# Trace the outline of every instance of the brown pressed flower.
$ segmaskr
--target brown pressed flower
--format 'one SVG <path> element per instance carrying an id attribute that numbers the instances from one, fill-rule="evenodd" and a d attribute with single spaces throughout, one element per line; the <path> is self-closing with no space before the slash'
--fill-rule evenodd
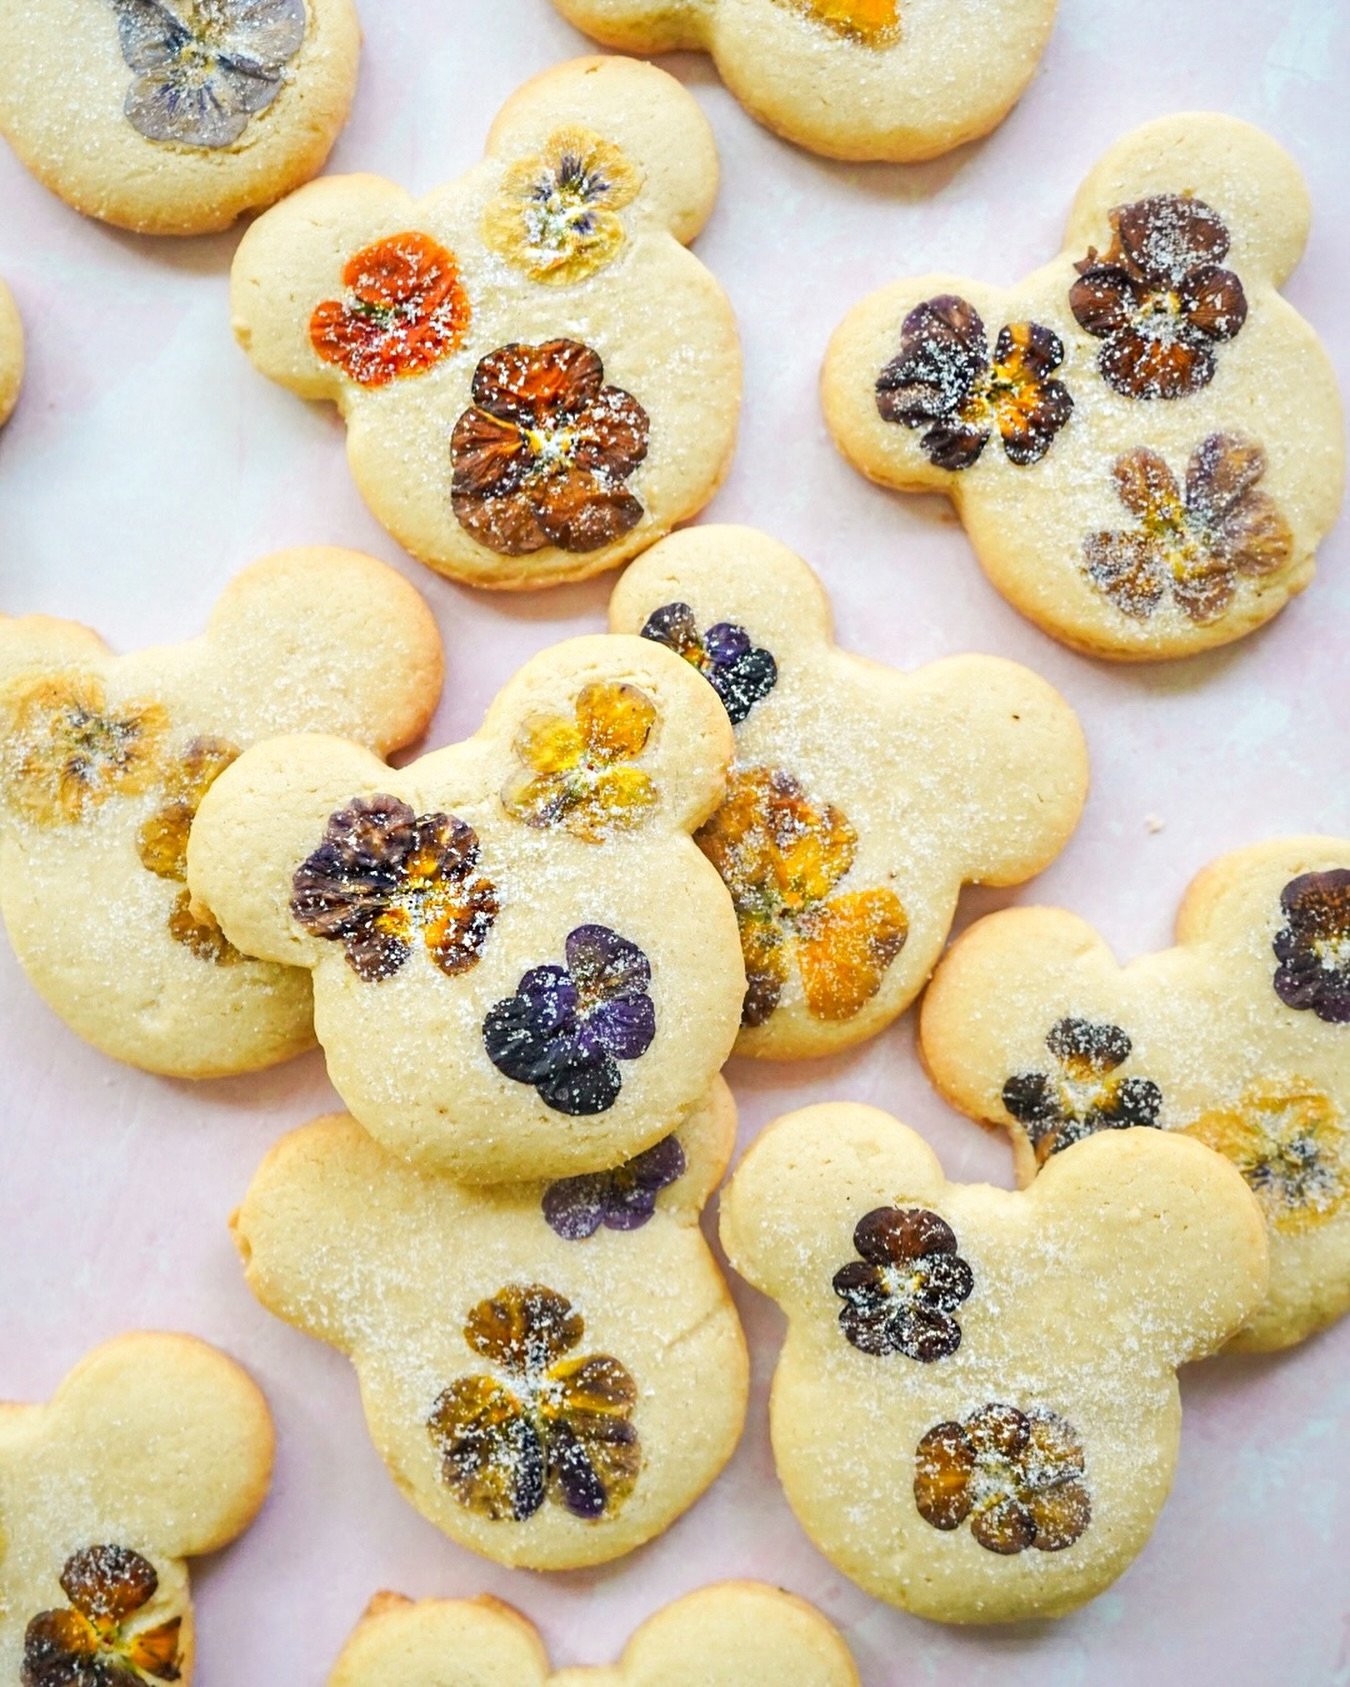
<path id="1" fill-rule="evenodd" d="M 182 886 L 168 917 L 168 929 L 175 940 L 185 945 L 198 958 L 220 964 L 232 964 L 242 959 L 241 953 L 230 944 L 210 914 L 195 907 L 186 886 L 188 840 L 192 824 L 206 791 L 240 753 L 235 746 L 219 738 L 205 736 L 194 739 L 171 765 L 164 780 L 164 803 L 140 827 L 137 842 L 142 865 L 152 874 Z"/>
<path id="2" fill-rule="evenodd" d="M 357 253 L 343 269 L 344 298 L 322 301 L 311 316 L 309 331 L 314 352 L 364 388 L 381 387 L 398 378 L 420 375 L 461 347 L 472 316 L 455 255 L 422 233 L 406 232 L 381 240 Z"/>
<path id="3" fill-rule="evenodd" d="M 290 909 L 297 922 L 313 935 L 342 943 L 348 964 L 364 981 L 377 982 L 393 976 L 410 959 L 419 936 L 432 962 L 447 976 L 455 977 L 477 965 L 500 908 L 499 895 L 491 880 L 477 872 L 480 848 L 476 831 L 457 817 L 440 813 L 418 816 L 410 806 L 389 794 L 357 799 L 330 816 L 323 843 L 296 869 Z"/>
<path id="4" fill-rule="evenodd" d="M 1112 245 L 1103 256 L 1091 248 L 1068 295 L 1075 318 L 1088 333 L 1105 342 L 1097 359 L 1102 376 L 1115 391 L 1136 399 L 1175 399 L 1197 392 L 1212 381 L 1216 365 L 1215 346 L 1236 336 L 1245 323 L 1248 305 L 1239 277 L 1221 266 L 1231 243 L 1226 225 L 1214 210 L 1194 197 L 1162 194 L 1111 211 Z"/>
<path id="5" fill-rule="evenodd" d="M 1150 618 L 1169 595 L 1188 618 L 1201 625 L 1216 620 L 1231 603 L 1241 579 L 1266 577 L 1287 565 L 1292 554 L 1292 533 L 1277 503 L 1257 487 L 1267 465 L 1262 447 L 1235 435 L 1213 434 L 1204 439 L 1189 459 L 1184 492 L 1166 462 L 1152 450 L 1136 449 L 1115 460 L 1113 474 L 1120 501 L 1139 523 L 1131 529 L 1091 534 L 1084 543 L 1084 571 L 1123 613 L 1140 620 Z"/>
<path id="6" fill-rule="evenodd" d="M 138 1553 L 116 1545 L 98 1545 L 84 1549 L 67 1560 L 59 1581 L 70 1605 L 41 1612 L 29 1622 L 25 1632 L 21 1687 L 144 1687 L 147 1682 L 175 1682 L 181 1678 L 179 1639 L 182 1620 L 179 1616 L 151 1626 L 136 1627 L 136 1617 L 153 1600 L 158 1589 L 158 1575 L 152 1565 Z"/>
<path id="7" fill-rule="evenodd" d="M 940 1423 L 920 1440 L 915 1457 L 914 1495 L 919 1514 L 936 1529 L 953 1532 L 969 1519 L 971 1533 L 981 1547 L 1004 1556 L 1028 1550 L 1057 1551 L 1071 1547 L 1091 1522 L 1091 1501 L 1085 1481 L 1085 1459 L 1080 1439 L 1070 1422 L 1041 1406 L 1024 1412 L 1003 1404 L 989 1404 L 959 1422 Z"/>
<path id="8" fill-rule="evenodd" d="M 844 1302 L 838 1321 L 847 1340 L 862 1352 L 877 1356 L 898 1353 L 926 1363 L 952 1356 L 961 1344 L 961 1326 L 952 1314 L 973 1293 L 974 1277 L 969 1265 L 958 1253 L 955 1232 L 938 1214 L 923 1208 L 882 1207 L 866 1214 L 855 1227 L 854 1244 L 861 1258 L 842 1267 L 833 1278 L 833 1290 Z"/>
<path id="9" fill-rule="evenodd" d="M 875 996 L 907 937 L 907 920 L 901 901 L 889 887 L 835 894 L 854 863 L 858 843 L 856 831 L 838 808 L 815 808 L 794 776 L 779 769 L 755 768 L 734 773 L 724 804 L 697 834 L 697 841 L 726 882 L 736 911 L 748 982 L 741 1023 L 750 1027 L 764 1024 L 776 1010 L 793 960 L 800 974 L 808 1008 L 815 1017 L 836 1023 L 852 1018 Z"/>
<path id="10" fill-rule="evenodd" d="M 631 1418 L 637 1402 L 637 1388 L 627 1369 L 610 1356 L 569 1357 L 584 1335 L 584 1321 L 565 1297 L 542 1285 L 509 1285 L 471 1310 L 463 1331 L 469 1347 L 497 1371 L 462 1377 L 445 1389 L 433 1405 L 427 1426 L 441 1463 L 442 1479 L 460 1504 L 492 1520 L 526 1521 L 549 1500 L 587 1522 L 613 1515 L 632 1491 L 641 1467 L 640 1444 Z"/>
<path id="11" fill-rule="evenodd" d="M 957 296 L 943 295 L 919 304 L 902 324 L 900 351 L 883 369 L 876 382 L 876 403 L 883 420 L 926 431 L 920 442 L 925 453 L 938 468 L 956 472 L 972 467 L 996 432 L 1010 461 L 1022 467 L 1040 461 L 1070 417 L 1074 404 L 1066 386 L 1052 376 L 1064 360 L 1064 346 L 1051 330 L 1029 321 L 1008 325 L 1000 330 L 991 360 L 985 326 L 975 307 Z"/>
<path id="12" fill-rule="evenodd" d="M 1206 1114 L 1184 1130 L 1231 1161 L 1247 1180 L 1272 1227 L 1289 1235 L 1314 1229 L 1340 1213 L 1350 1199 L 1350 1132 L 1329 1096 L 1314 1086 L 1298 1083 L 1286 1088 L 1258 1085 L 1245 1092 L 1236 1106 Z"/>
<path id="13" fill-rule="evenodd" d="M 1069 1017 L 1057 1021 L 1044 1040 L 1058 1070 L 1013 1074 L 1002 1087 L 1002 1103 L 1007 1112 L 1025 1128 L 1039 1164 L 1076 1142 L 1101 1130 L 1157 1126 L 1163 1103 L 1161 1088 L 1149 1078 L 1118 1076 L 1118 1069 L 1130 1058 L 1134 1045 L 1125 1031 L 1111 1024 Z"/>
<path id="14" fill-rule="evenodd" d="M 549 715 L 525 723 L 512 746 L 522 766 L 502 790 L 502 802 L 510 816 L 540 830 L 557 826 L 591 843 L 601 843 L 610 833 L 636 830 L 648 819 L 658 797 L 657 787 L 647 772 L 633 763 L 642 755 L 658 723 L 658 713 L 651 699 L 640 689 L 624 682 L 596 681 L 578 692 L 571 715 Z"/>
<path id="15" fill-rule="evenodd" d="M 1278 998 L 1293 1010 L 1312 1011 L 1317 1018 L 1330 1025 L 1350 1025 L 1350 868 L 1336 868 L 1299 875 L 1283 887 L 1279 905 L 1285 921 L 1272 943 L 1279 964 L 1272 980 Z"/>
<path id="16" fill-rule="evenodd" d="M 13 696 L 6 708 L 5 774 L 11 800 L 22 817 L 39 826 L 53 827 L 78 823 L 111 797 L 141 795 L 154 784 L 163 743 L 170 727 L 166 709 L 155 703 L 131 703 L 109 707 L 102 683 L 91 675 L 75 674 L 37 680 Z"/>
<path id="17" fill-rule="evenodd" d="M 625 484 L 646 457 L 650 424 L 646 411 L 628 392 L 604 382 L 603 362 L 597 352 L 575 340 L 558 339 L 536 346 L 509 343 L 480 360 L 472 382 L 473 405 L 459 418 L 452 436 L 452 505 L 457 519 L 476 540 L 502 555 L 524 555 L 552 545 L 574 553 L 601 549 L 630 531 L 643 518 L 643 506 Z"/>

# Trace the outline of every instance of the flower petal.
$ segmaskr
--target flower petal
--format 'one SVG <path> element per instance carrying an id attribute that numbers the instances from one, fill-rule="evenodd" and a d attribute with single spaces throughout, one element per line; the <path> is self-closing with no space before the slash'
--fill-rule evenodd
<path id="1" fill-rule="evenodd" d="M 66 1561 L 59 1583 L 73 1607 L 98 1627 L 117 1628 L 153 1599 L 158 1588 L 158 1576 L 152 1564 L 139 1553 L 116 1545 L 95 1545 L 77 1552 Z"/>
<path id="2" fill-rule="evenodd" d="M 523 1376 L 550 1368 L 578 1345 L 584 1333 L 584 1321 L 564 1296 L 542 1284 L 510 1284 L 470 1310 L 463 1332 L 471 1349 L 509 1372 Z"/>
<path id="3" fill-rule="evenodd" d="M 622 1089 L 622 1077 L 616 1063 L 610 1056 L 594 1054 L 572 1039 L 558 1038 L 552 1047 L 546 1069 L 534 1081 L 541 1100 L 556 1112 L 575 1117 L 596 1116 L 614 1105 Z"/>
<path id="4" fill-rule="evenodd" d="M 131 1635 L 125 1640 L 126 1654 L 129 1662 L 145 1674 L 159 1681 L 177 1681 L 181 1678 L 179 1645 L 182 1617 L 175 1617 L 164 1622 Z"/>
<path id="5" fill-rule="evenodd" d="M 542 1197 L 542 1211 L 547 1223 L 560 1236 L 567 1240 L 583 1240 L 595 1235 L 605 1218 L 607 1186 L 604 1174 L 586 1174 L 556 1181 L 547 1186 Z"/>
<path id="6" fill-rule="evenodd" d="M 438 1397 L 428 1421 L 428 1430 L 441 1460 L 441 1479 L 461 1505 L 493 1521 L 525 1521 L 542 1507 L 547 1491 L 547 1465 L 542 1441 L 514 1393 L 489 1376 L 475 1376 L 458 1379 Z"/>
<path id="7" fill-rule="evenodd" d="M 528 489 L 536 516 L 547 542 L 577 555 L 598 550 L 616 541 L 638 525 L 645 514 L 640 500 L 622 484 L 610 485 L 603 476 L 571 465 L 540 478 Z"/>
<path id="8" fill-rule="evenodd" d="M 962 1426 L 955 1422 L 944 1422 L 928 1431 L 919 1442 L 915 1456 L 914 1495 L 917 1508 L 925 1521 L 939 1530 L 950 1531 L 959 1528 L 969 1515 L 973 1504 L 972 1483 L 976 1462 L 974 1450 Z"/>
<path id="9" fill-rule="evenodd" d="M 572 456 L 575 466 L 611 481 L 622 480 L 630 476 L 647 455 L 651 421 L 645 408 L 630 394 L 617 386 L 609 385 L 603 388 L 595 401 L 577 417 L 574 425 L 577 437 Z"/>
<path id="10" fill-rule="evenodd" d="M 600 681 L 586 685 L 578 694 L 576 700 L 576 718 L 583 745 L 599 759 L 606 762 L 634 759 L 645 749 L 658 722 L 658 712 L 652 700 L 638 687 L 624 682 Z"/>
<path id="11" fill-rule="evenodd" d="M 922 437 L 921 446 L 935 467 L 951 472 L 960 472 L 973 466 L 979 459 L 993 434 L 990 428 L 973 426 L 960 422 L 935 425 Z"/>
<path id="12" fill-rule="evenodd" d="M 1074 1017 L 1065 1017 L 1056 1022 L 1046 1037 L 1046 1045 L 1051 1054 L 1068 1069 L 1084 1075 L 1101 1076 L 1111 1072 L 1129 1058 L 1132 1051 L 1132 1040 L 1121 1028 L 1111 1024 Z"/>
<path id="13" fill-rule="evenodd" d="M 862 1259 L 878 1266 L 899 1264 L 916 1260 L 924 1256 L 955 1255 L 958 1247 L 956 1235 L 951 1226 L 937 1213 L 918 1207 L 881 1207 L 871 1211 L 858 1221 L 853 1234 L 854 1246 Z"/>
<path id="14" fill-rule="evenodd" d="M 992 1552 L 1006 1556 L 1016 1555 L 1032 1546 L 1036 1536 L 1036 1524 L 1027 1507 L 1013 1495 L 1003 1495 L 985 1508 L 975 1512 L 971 1519 L 971 1533 L 980 1546 Z"/>
<path id="15" fill-rule="evenodd" d="M 1117 209 L 1111 214 L 1122 256 L 1145 281 L 1158 286 L 1178 286 L 1196 267 L 1220 263 L 1229 250 L 1229 235 L 1223 219 L 1203 201 L 1187 196 L 1162 193 Z"/>
<path id="16" fill-rule="evenodd" d="M 1091 1523 L 1092 1509 L 1089 1492 L 1081 1482 L 1067 1482 L 1050 1489 L 1028 1495 L 1024 1505 L 1035 1530 L 1031 1543 L 1036 1550 L 1052 1552 L 1064 1550 L 1074 1544 Z"/>
<path id="17" fill-rule="evenodd" d="M 912 427 L 956 418 L 989 366 L 986 330 L 979 314 L 967 301 L 953 295 L 942 295 L 917 305 L 902 324 L 900 352 L 882 370 L 876 381 L 876 403 L 883 420 Z"/>
<path id="18" fill-rule="evenodd" d="M 648 995 L 637 995 L 608 1001 L 593 1009 L 588 1018 L 589 1027 L 608 1054 L 620 1060 L 634 1060 L 643 1055 L 651 1045 L 656 1033 L 655 1005 Z"/>
<path id="19" fill-rule="evenodd" d="M 1100 350 L 1099 369 L 1110 387 L 1125 396 L 1143 400 L 1175 400 L 1203 389 L 1214 378 L 1215 355 L 1203 338 L 1179 328 L 1167 337 L 1151 335 L 1130 327 L 1114 335 Z"/>
<path id="20" fill-rule="evenodd" d="M 579 415 L 599 397 L 603 383 L 603 364 L 599 355 L 587 345 L 569 339 L 557 339 L 535 346 L 515 342 L 501 347 L 481 359 L 473 375 L 472 394 L 474 402 L 497 417 L 529 427 L 554 426 Z"/>
<path id="21" fill-rule="evenodd" d="M 1156 611 L 1165 597 L 1169 572 L 1165 556 L 1156 540 L 1143 531 L 1093 533 L 1084 542 L 1084 570 L 1092 581 L 1122 613 L 1139 620 L 1146 620 Z"/>
<path id="22" fill-rule="evenodd" d="M 1129 326 L 1133 321 L 1140 302 L 1140 289 L 1126 270 L 1116 265 L 1090 264 L 1076 278 L 1070 289 L 1069 304 L 1075 319 L 1087 333 L 1097 338 L 1108 338 Z"/>
<path id="23" fill-rule="evenodd" d="M 1119 498 L 1124 507 L 1141 520 L 1180 511 L 1182 504 L 1181 493 L 1172 470 L 1158 453 L 1140 448 L 1125 453 L 1116 459 L 1112 468 L 1112 475 Z"/>
<path id="24" fill-rule="evenodd" d="M 1182 309 L 1190 327 L 1212 342 L 1223 342 L 1234 338 L 1244 326 L 1248 312 L 1248 305 L 1242 283 L 1232 271 L 1216 267 L 1209 267 L 1192 272 L 1178 289 Z"/>
<path id="25" fill-rule="evenodd" d="M 659 607 L 650 614 L 641 631 L 641 636 L 664 645 L 687 661 L 697 664 L 703 655 L 703 643 L 693 608 L 685 602 L 674 602 Z"/>
<path id="26" fill-rule="evenodd" d="M 841 895 L 815 912 L 799 943 L 798 958 L 808 1009 L 818 1018 L 839 1023 L 854 1016 L 876 995 L 891 964 L 901 952 L 908 934 L 908 921 L 898 897 L 887 888 Z"/>

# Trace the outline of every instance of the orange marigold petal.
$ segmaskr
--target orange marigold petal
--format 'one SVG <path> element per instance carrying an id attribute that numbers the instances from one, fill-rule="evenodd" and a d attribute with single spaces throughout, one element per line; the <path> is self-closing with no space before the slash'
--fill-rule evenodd
<path id="1" fill-rule="evenodd" d="M 176 1617 L 129 1637 L 125 1644 L 127 1659 L 137 1668 L 157 1680 L 174 1681 L 180 1679 L 179 1658 L 179 1640 L 182 1623 L 181 1617 Z"/>
<path id="2" fill-rule="evenodd" d="M 837 1022 L 852 1018 L 876 995 L 889 968 L 903 948 L 908 932 L 907 918 L 898 897 L 888 888 L 847 894 L 831 902 L 811 916 L 808 929 L 799 938 L 798 960 L 808 1007 L 817 1018 Z"/>

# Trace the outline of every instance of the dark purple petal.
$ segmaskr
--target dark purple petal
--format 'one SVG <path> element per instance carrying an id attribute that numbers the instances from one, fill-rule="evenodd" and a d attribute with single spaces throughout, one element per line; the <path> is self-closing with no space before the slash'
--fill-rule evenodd
<path id="1" fill-rule="evenodd" d="M 777 684 L 778 672 L 775 658 L 767 649 L 751 648 L 733 663 L 716 668 L 707 676 L 721 699 L 733 726 L 741 724 L 748 716 L 755 704 L 767 697 Z"/>
<path id="2" fill-rule="evenodd" d="M 603 925 L 592 924 L 575 928 L 566 939 L 565 950 L 567 969 L 583 995 L 608 999 L 645 991 L 651 983 L 651 964 L 638 946 Z"/>
<path id="3" fill-rule="evenodd" d="M 546 1188 L 542 1200 L 542 1211 L 550 1227 L 561 1237 L 568 1240 L 585 1240 L 596 1233 L 605 1217 L 606 1179 L 604 1174 L 590 1174 L 555 1181 Z"/>
<path id="4" fill-rule="evenodd" d="M 604 1223 L 608 1228 L 622 1232 L 631 1231 L 642 1227 L 654 1216 L 656 1204 L 656 1191 L 642 1188 L 636 1185 L 630 1185 L 625 1188 L 615 1188 L 605 1209 Z"/>
<path id="5" fill-rule="evenodd" d="M 1082 1065 L 1095 1074 L 1104 1074 L 1118 1067 L 1130 1056 L 1132 1049 L 1131 1039 L 1123 1029 L 1108 1023 L 1100 1023 L 1067 1016 L 1058 1021 L 1047 1035 L 1046 1045 L 1053 1056 L 1065 1066 Z"/>
<path id="6" fill-rule="evenodd" d="M 937 1253 L 924 1256 L 917 1264 L 916 1269 L 923 1279 L 914 1297 L 916 1305 L 925 1311 L 951 1313 L 972 1294 L 974 1286 L 974 1274 L 966 1260 L 955 1253 Z"/>
<path id="7" fill-rule="evenodd" d="M 1006 1111 L 1019 1122 L 1027 1126 L 1043 1126 L 1055 1120 L 1059 1111 L 1058 1101 L 1049 1078 L 1044 1072 L 1014 1074 L 1005 1083 L 1002 1090 L 1002 1103 Z"/>
<path id="8" fill-rule="evenodd" d="M 688 603 L 674 602 L 657 608 L 648 618 L 641 631 L 641 636 L 664 645 L 688 660 L 697 658 L 703 651 L 694 610 Z"/>
<path id="9" fill-rule="evenodd" d="M 485 1049 L 491 1062 L 507 1077 L 534 1086 L 550 1068 L 552 1041 L 548 1034 L 539 1031 L 533 1007 L 528 998 L 518 995 L 499 1002 L 487 1013 L 483 1029 Z"/>
<path id="10" fill-rule="evenodd" d="M 1132 1077 L 1121 1083 L 1112 1105 L 1107 1111 L 1110 1122 L 1117 1126 L 1156 1126 L 1163 1107 L 1163 1094 L 1155 1082 L 1148 1078 Z"/>
<path id="11" fill-rule="evenodd" d="M 586 1017 L 586 1028 L 606 1052 L 619 1059 L 630 1060 L 638 1058 L 646 1052 L 654 1038 L 656 1029 L 655 1006 L 648 995 L 632 995 L 601 1003 L 592 1009 Z"/>
<path id="12" fill-rule="evenodd" d="M 541 1099 L 552 1109 L 569 1116 L 593 1116 L 608 1110 L 617 1099 L 622 1087 L 622 1079 L 616 1062 L 605 1055 L 598 1060 L 569 1038 L 558 1038 L 553 1041 L 533 1081 Z"/>
<path id="13" fill-rule="evenodd" d="M 577 990 L 572 979 L 564 969 L 555 965 L 546 965 L 532 969 L 523 976 L 517 988 L 517 995 L 528 1002 L 535 1032 L 541 1039 L 560 1031 L 569 1031 L 575 1027 L 577 1012 Z"/>
<path id="14" fill-rule="evenodd" d="M 688 1165 L 685 1152 L 677 1136 L 672 1134 L 636 1156 L 629 1164 L 628 1169 L 639 1187 L 657 1191 L 668 1187 L 684 1175 Z"/>
<path id="15" fill-rule="evenodd" d="M 710 627 L 704 637 L 705 649 L 709 658 L 716 666 L 727 666 L 737 661 L 751 649 L 750 637 L 743 627 L 735 623 L 723 622 Z"/>

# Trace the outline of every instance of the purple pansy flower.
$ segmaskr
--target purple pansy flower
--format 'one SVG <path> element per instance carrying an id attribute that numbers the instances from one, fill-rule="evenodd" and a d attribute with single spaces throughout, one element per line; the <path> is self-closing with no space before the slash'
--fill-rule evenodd
<path id="1" fill-rule="evenodd" d="M 617 1061 L 637 1059 L 646 1052 L 656 1032 L 655 1007 L 648 993 L 652 967 L 639 947 L 603 925 L 593 924 L 574 928 L 565 941 L 566 966 L 546 965 L 529 970 L 521 979 L 514 996 L 497 1003 L 486 1016 L 483 1032 L 487 1054 L 499 1071 L 515 1081 L 532 1084 L 548 1107 L 568 1115 L 595 1115 L 612 1107 L 621 1090 L 622 1078 Z"/>
<path id="2" fill-rule="evenodd" d="M 302 47 L 308 25 L 304 0 L 114 0 L 123 56 L 135 76 L 124 102 L 125 116 L 141 134 L 152 140 L 210 149 L 230 147 L 240 138 L 251 117 L 266 109 L 281 92 L 286 66 Z"/>
<path id="3" fill-rule="evenodd" d="M 583 1240 L 595 1234 L 602 1226 L 623 1232 L 640 1228 L 653 1217 L 658 1193 L 678 1180 L 686 1170 L 686 1157 L 677 1137 L 671 1135 L 614 1170 L 565 1178 L 549 1184 L 542 1198 L 542 1211 L 551 1228 L 564 1239 Z"/>
<path id="4" fill-rule="evenodd" d="M 656 608 L 644 625 L 641 636 L 663 644 L 699 670 L 718 693 L 734 726 L 746 719 L 754 705 L 769 695 L 778 680 L 776 661 L 770 651 L 754 645 L 746 628 L 732 622 L 719 622 L 700 635 L 694 610 L 688 603 L 676 602 Z"/>

